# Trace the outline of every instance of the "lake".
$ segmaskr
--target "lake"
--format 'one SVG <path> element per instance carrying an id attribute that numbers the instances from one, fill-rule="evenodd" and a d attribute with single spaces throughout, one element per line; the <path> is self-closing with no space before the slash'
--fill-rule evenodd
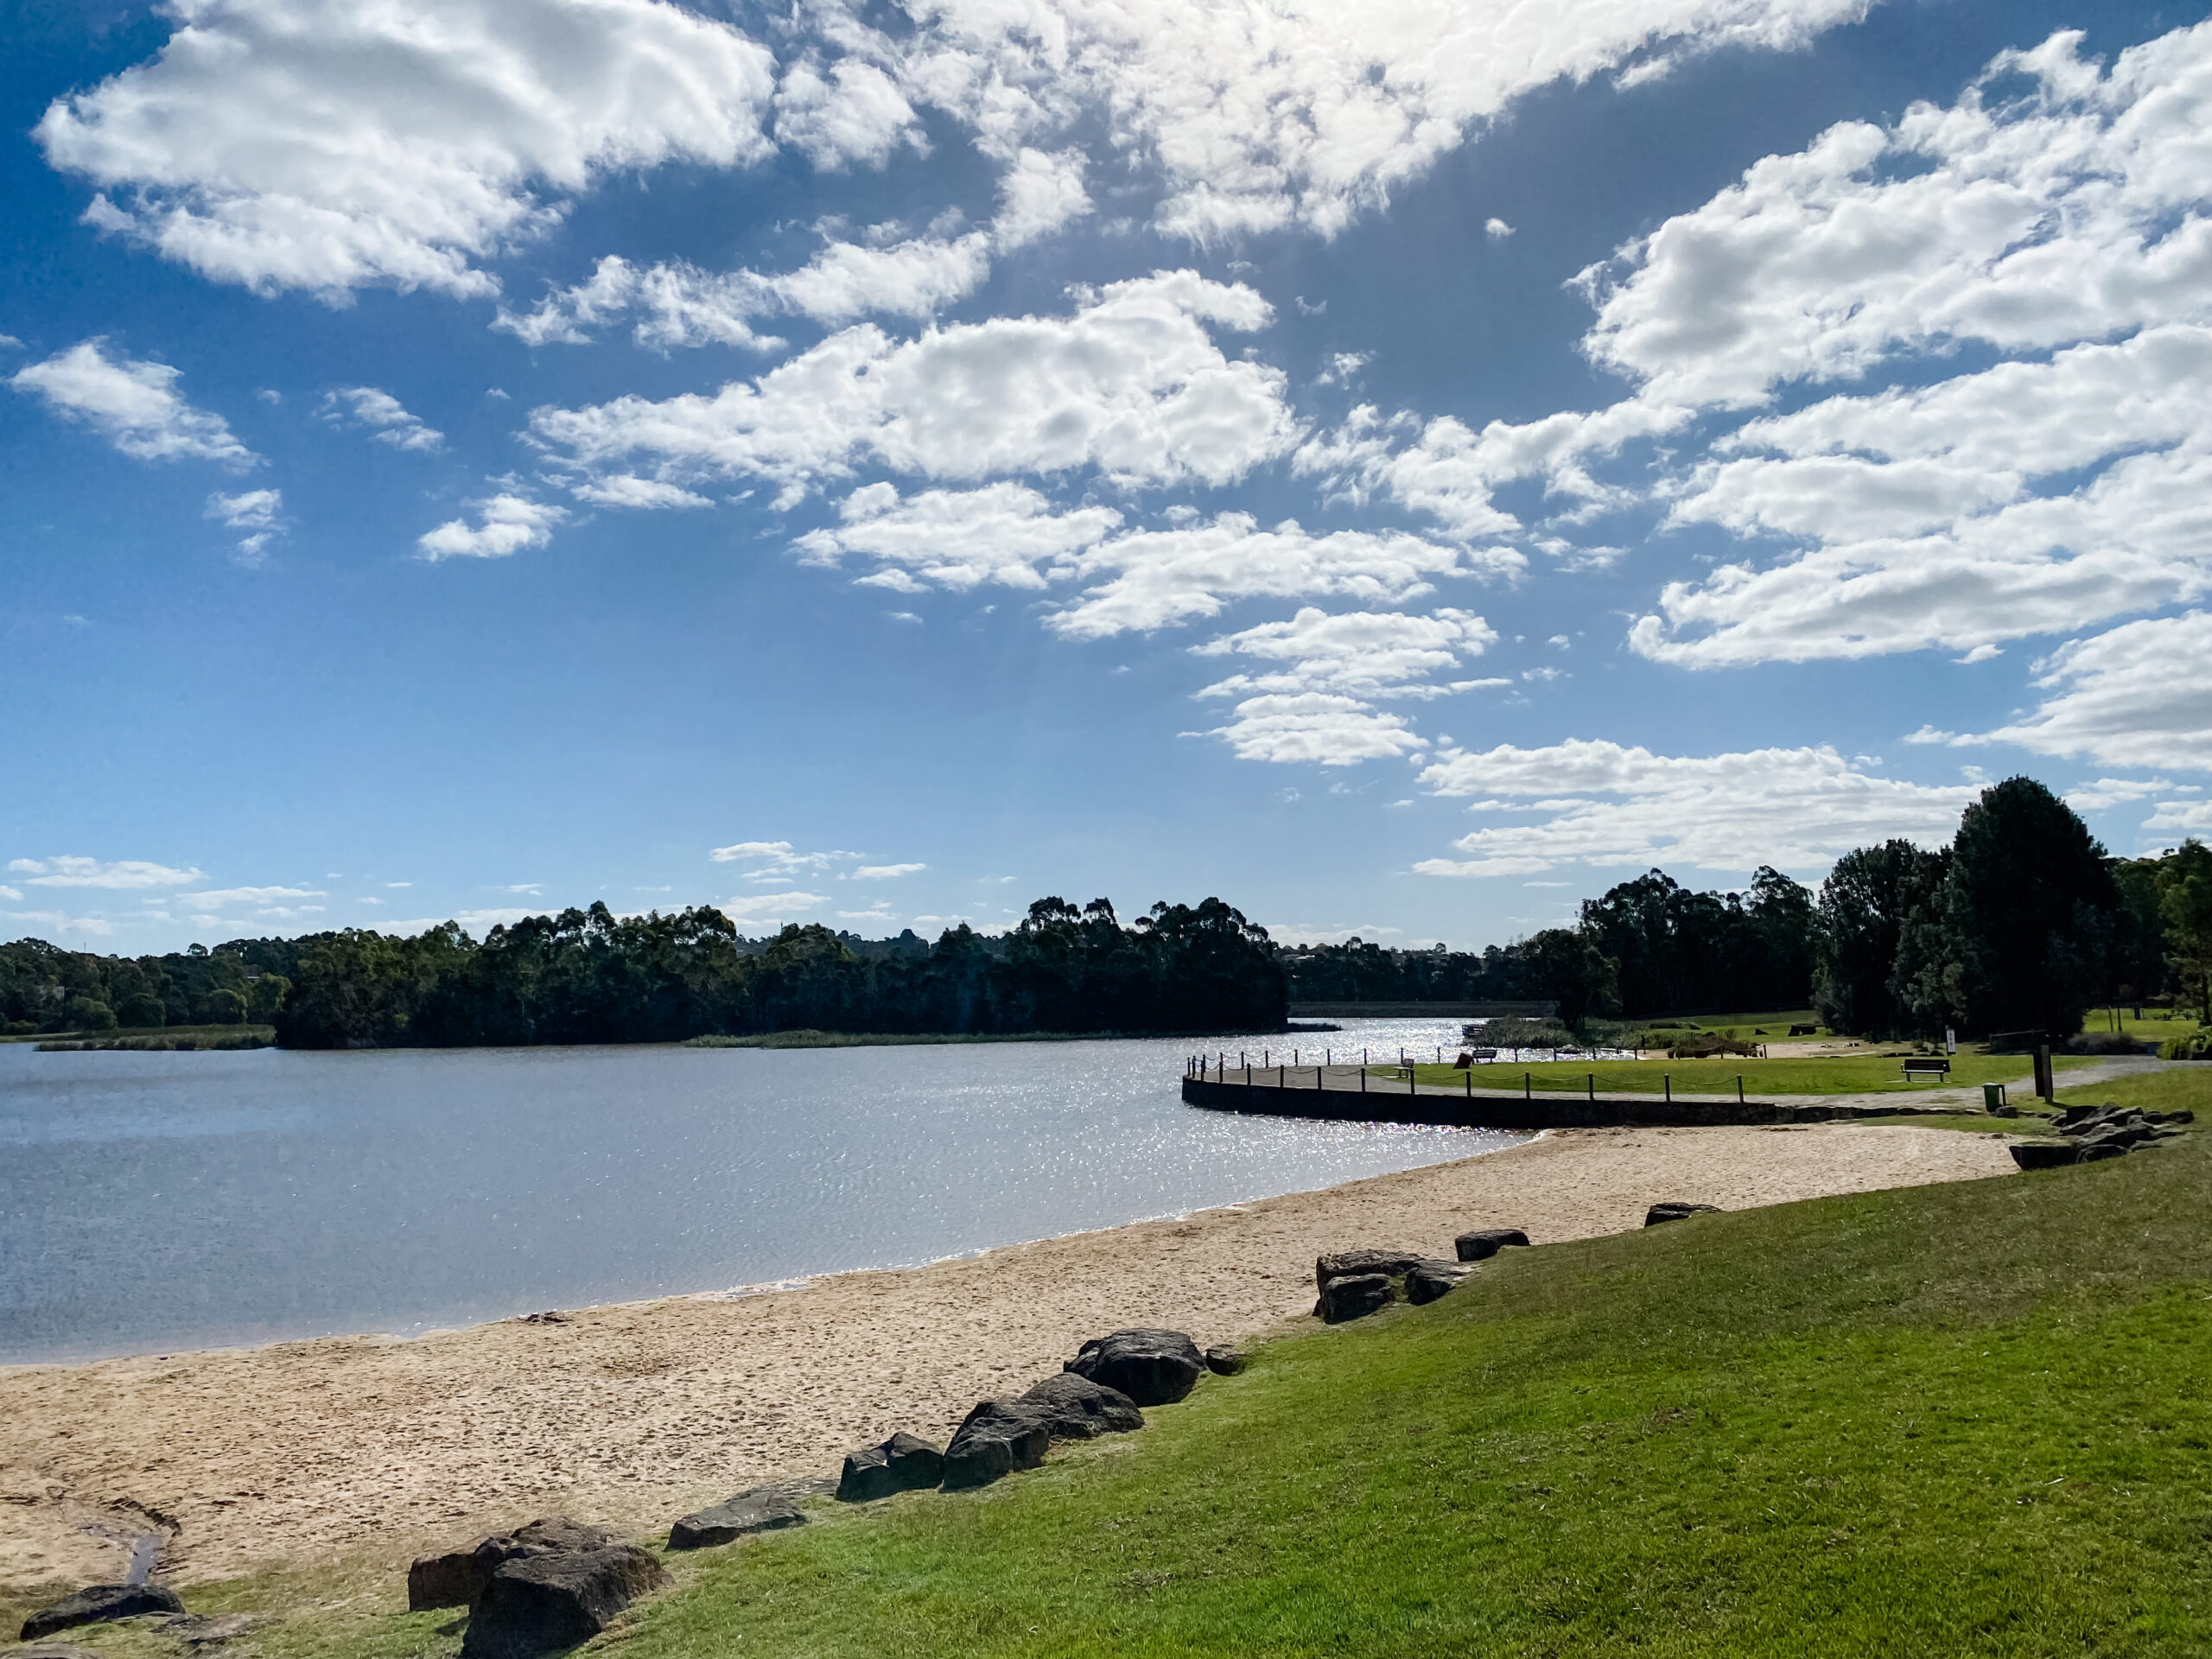
<path id="1" fill-rule="evenodd" d="M 1492 1131 L 1274 1120 L 1201 1111 L 1179 1102 L 1182 1060 L 1201 1040 L 1184 1039 L 785 1051 L 620 1047 L 347 1052 L 36 1053 L 29 1044 L 0 1045 L 0 1362 L 77 1359 L 367 1331 L 404 1335 L 547 1308 L 771 1285 L 829 1270 L 912 1265 L 1011 1243 L 1168 1215 L 1446 1160 L 1527 1138 Z M 1387 1056 L 1453 1042 L 1458 1025 L 1374 1020 L 1291 1041 Z M 1205 1046 L 1258 1051 L 1279 1040 L 1230 1038 Z"/>

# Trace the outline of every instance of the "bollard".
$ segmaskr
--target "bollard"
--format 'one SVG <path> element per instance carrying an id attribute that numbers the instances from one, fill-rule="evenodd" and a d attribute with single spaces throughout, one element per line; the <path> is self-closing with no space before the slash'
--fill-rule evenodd
<path id="1" fill-rule="evenodd" d="M 1671 1074 L 1662 1074 L 1666 1102 L 1671 1104 Z"/>
<path id="2" fill-rule="evenodd" d="M 1287 1068 L 1278 1066 L 1278 1089 L 1287 1086 Z"/>
<path id="3" fill-rule="evenodd" d="M 1593 1103 L 1595 1098 L 1594 1084 L 1594 1072 L 1587 1075 L 1586 1081 L 1588 1099 Z"/>
<path id="4" fill-rule="evenodd" d="M 1524 1071 L 1524 1099 L 1532 1100 L 1532 1074 Z"/>
<path id="5" fill-rule="evenodd" d="M 1739 1073 L 1737 1079 L 1738 1084 L 1739 1105 L 1745 1103 L 1744 1078 Z"/>
<path id="6" fill-rule="evenodd" d="M 1468 1098 L 1471 1099 L 1472 1086 L 1471 1083 L 1472 1074 L 1472 1067 L 1471 1066 L 1465 1071 L 1465 1092 Z"/>
<path id="7" fill-rule="evenodd" d="M 1365 1093 L 1367 1089 L 1367 1069 L 1363 1063 L 1360 1069 L 1360 1091 Z"/>
<path id="8" fill-rule="evenodd" d="M 1414 1070 L 1409 1064 L 1407 1068 L 1409 1095 L 1417 1094 L 1417 1085 Z"/>

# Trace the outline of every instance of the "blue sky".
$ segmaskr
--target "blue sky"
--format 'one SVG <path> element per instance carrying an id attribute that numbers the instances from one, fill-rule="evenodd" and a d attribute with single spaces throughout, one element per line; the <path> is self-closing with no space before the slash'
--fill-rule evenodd
<path id="1" fill-rule="evenodd" d="M 798 919 L 879 932 L 1011 921 L 1032 897 L 1228 898 L 1284 938 L 1501 943 L 1646 866 L 1723 887 L 1768 861 L 1815 881 L 1840 850 L 1893 834 L 1939 842 L 1980 781 L 2025 770 L 2066 791 L 2115 851 L 2152 850 L 2211 827 L 2212 29 L 2202 7 L 1916 0 L 1611 0 L 1248 9 L 1163 0 L 677 8 L 647 0 L 184 0 L 167 9 L 36 0 L 1 67 L 0 670 L 12 730 L 0 831 L 0 931 L 131 951 L 268 931 L 499 918 L 602 898 L 619 911 L 713 901 L 755 933 Z"/>

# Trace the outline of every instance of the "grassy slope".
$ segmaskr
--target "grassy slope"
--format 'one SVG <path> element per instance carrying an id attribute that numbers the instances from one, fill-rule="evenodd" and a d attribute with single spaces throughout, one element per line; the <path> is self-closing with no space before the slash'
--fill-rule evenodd
<path id="1" fill-rule="evenodd" d="M 1669 1076 L 1675 1090 L 1686 1093 L 1733 1094 L 1740 1075 L 1746 1092 L 1757 1096 L 1925 1091 L 1936 1084 L 1904 1080 L 1900 1057 L 1854 1056 L 1827 1058 L 1720 1058 L 1702 1061 L 1656 1059 L 1615 1062 L 1569 1061 L 1479 1065 L 1472 1070 L 1477 1089 L 1519 1089 L 1525 1072 L 1536 1090 L 1582 1091 L 1593 1073 L 1598 1092 L 1661 1094 Z M 2030 1075 L 2032 1063 L 2024 1056 L 1993 1056 L 1963 1052 L 1953 1058 L 1948 1087 L 2022 1080 Z M 1463 1085 L 1466 1074 L 1449 1066 L 1416 1065 L 1417 1078 L 1424 1084 Z M 2053 1060 L 2059 1071 L 2095 1063 L 2091 1058 L 2064 1056 Z"/>
<path id="2" fill-rule="evenodd" d="M 1264 1347 L 1246 1376 L 1211 1381 L 1141 1434 L 1058 1452 L 1045 1469 L 966 1497 L 915 1494 L 859 1510 L 822 1505 L 813 1527 L 671 1561 L 680 1588 L 639 1611 L 620 1636 L 626 1659 L 760 1654 L 817 1656 L 1545 1655 L 1908 1656 L 2196 1655 L 2212 1649 L 2212 1134 L 2140 1156 L 2045 1174 L 1822 1200 L 1503 1255 L 1443 1302 Z M 196 1605 L 294 1604 L 289 1623 L 237 1648 L 257 1656 L 451 1655 L 460 1637 L 452 1615 L 372 1616 L 349 1584 L 310 1579 L 212 1590 Z M 2210 1068 L 2093 1087 L 2091 1095 L 2212 1109 Z M 119 1631 L 94 1638 L 120 1657 L 153 1640 Z"/>

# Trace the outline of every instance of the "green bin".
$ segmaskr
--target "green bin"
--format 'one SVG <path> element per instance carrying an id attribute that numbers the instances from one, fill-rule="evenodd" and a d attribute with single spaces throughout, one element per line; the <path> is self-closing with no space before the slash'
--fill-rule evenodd
<path id="1" fill-rule="evenodd" d="M 1982 1085 L 1986 1110 L 1993 1114 L 2006 1105 L 2005 1085 L 2001 1083 L 1988 1083 Z"/>

